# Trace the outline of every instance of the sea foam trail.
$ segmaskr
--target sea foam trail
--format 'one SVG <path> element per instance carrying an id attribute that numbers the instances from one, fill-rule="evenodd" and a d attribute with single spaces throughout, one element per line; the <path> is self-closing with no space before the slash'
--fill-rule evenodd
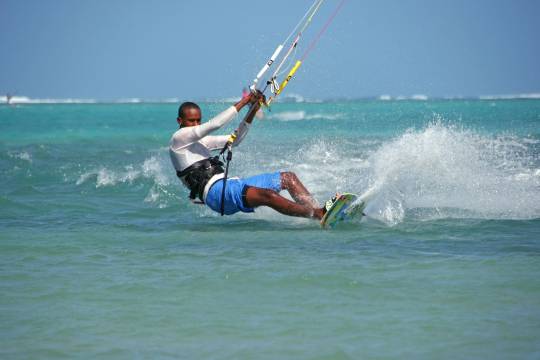
<path id="1" fill-rule="evenodd" d="M 302 164 L 289 164 L 319 197 L 329 196 L 328 187 L 338 192 L 348 191 L 362 194 L 369 190 L 372 198 L 366 211 L 370 217 L 378 219 L 392 225 L 402 222 L 408 216 L 422 220 L 442 218 L 527 219 L 540 218 L 540 161 L 538 153 L 538 140 L 507 135 L 501 136 L 489 136 L 451 126 L 435 123 L 420 130 L 411 130 L 392 140 L 383 142 L 366 151 L 363 143 L 354 144 L 317 142 L 302 151 Z"/>
<path id="2" fill-rule="evenodd" d="M 170 206 L 171 202 L 178 200 L 178 196 L 174 192 L 175 177 L 174 177 L 170 167 L 170 162 L 165 151 L 162 148 L 158 153 L 147 158 L 140 164 L 130 164 L 118 169 L 113 169 L 105 167 L 101 167 L 82 173 L 77 179 L 76 183 L 77 187 L 87 183 L 93 183 L 96 189 L 100 188 L 113 187 L 120 185 L 136 186 L 141 184 L 145 184 L 149 186 L 148 191 L 144 198 L 144 202 L 153 203 L 162 208 Z"/>
<path id="3" fill-rule="evenodd" d="M 268 148 L 249 151 L 238 151 L 231 176 L 246 176 L 275 171 L 294 171 L 308 188 L 321 203 L 337 192 L 354 192 L 360 194 L 370 191 L 374 194 L 366 210 L 367 215 L 393 226 L 408 218 L 427 220 L 442 218 L 521 219 L 540 218 L 540 177 L 539 140 L 508 135 L 492 136 L 435 122 L 422 129 L 409 131 L 391 140 L 380 140 L 369 138 L 347 139 L 317 139 L 299 148 L 293 147 L 282 153 L 268 154 Z M 171 169 L 167 152 L 164 147 L 138 164 L 130 164 L 120 168 L 98 167 L 82 173 L 76 182 L 79 186 L 91 184 L 96 188 L 145 186 L 144 202 L 167 208 L 179 200 L 187 205 L 187 191 L 181 185 Z M 297 221 L 263 208 L 246 216 L 279 221 Z M 209 210 L 206 215 L 214 214 Z M 268 159 L 261 163 L 261 158 Z"/>
<path id="4" fill-rule="evenodd" d="M 416 214 L 421 218 L 452 217 L 474 217 L 494 219 L 528 219 L 540 217 L 540 173 L 538 158 L 531 147 L 530 140 L 526 141 L 514 136 L 499 136 L 495 137 L 483 136 L 473 132 L 439 124 L 433 124 L 420 131 L 410 131 L 396 139 L 384 144 L 369 157 L 370 180 L 380 194 L 374 201 L 375 216 L 388 223 L 394 224 L 402 221 L 408 210 L 423 209 Z"/>

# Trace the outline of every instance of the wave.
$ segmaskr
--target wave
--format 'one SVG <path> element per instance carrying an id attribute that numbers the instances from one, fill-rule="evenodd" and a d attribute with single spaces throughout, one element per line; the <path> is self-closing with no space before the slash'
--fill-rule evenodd
<path id="1" fill-rule="evenodd" d="M 279 101 L 283 102 L 287 102 L 302 103 L 306 102 L 306 101 L 305 97 L 299 94 L 293 93 L 287 93 L 287 94 L 278 98 Z"/>
<path id="2" fill-rule="evenodd" d="M 171 166 L 165 166 L 163 157 L 152 156 L 144 161 L 140 166 L 128 165 L 121 170 L 114 170 L 104 167 L 86 172 L 80 175 L 75 185 L 80 185 L 85 183 L 90 180 L 95 180 L 95 188 L 110 186 L 120 183 L 132 183 L 137 180 L 142 178 L 151 179 L 157 184 L 164 185 L 169 185 L 171 178 L 168 174 Z"/>
<path id="3" fill-rule="evenodd" d="M 370 159 L 373 185 L 381 189 L 383 202 L 387 203 L 380 214 L 381 218 L 391 223 L 401 222 L 405 214 L 403 209 L 420 208 L 430 208 L 432 217 L 455 217 L 475 215 L 482 218 L 511 219 L 527 219 L 540 217 L 540 180 L 537 157 L 520 138 L 513 136 L 486 137 L 466 130 L 435 123 L 420 131 L 410 131 L 393 141 L 382 146 Z"/>
<path id="4" fill-rule="evenodd" d="M 142 99 L 138 98 L 122 98 L 113 101 L 114 103 L 127 104 L 136 104 L 144 102 Z"/>
<path id="5" fill-rule="evenodd" d="M 330 197 L 332 192 L 355 192 L 363 195 L 368 189 L 374 196 L 366 211 L 370 217 L 392 225 L 402 222 L 408 216 L 423 220 L 443 218 L 520 219 L 540 219 L 540 161 L 538 153 L 538 140 L 510 135 L 488 136 L 464 129 L 435 122 L 420 130 L 410 130 L 393 140 L 381 142 L 375 146 L 359 142 L 355 144 L 333 143 L 318 141 L 299 151 L 299 157 L 282 164 L 296 171 L 300 177 L 319 198 Z"/>
<path id="6" fill-rule="evenodd" d="M 106 167 L 102 167 L 82 173 L 77 179 L 76 183 L 77 187 L 88 183 L 92 183 L 96 189 L 101 188 L 112 187 L 123 184 L 133 185 L 139 182 L 147 183 L 150 187 L 144 201 L 157 204 L 160 208 L 168 206 L 170 198 L 177 199 L 176 195 L 167 189 L 176 180 L 171 169 L 170 162 L 165 151 L 161 151 L 158 155 L 154 155 L 144 160 L 142 164 L 136 165 L 131 164 L 125 166 L 121 169 L 111 169 Z"/>
<path id="7" fill-rule="evenodd" d="M 384 94 L 386 95 L 380 95 L 377 100 L 385 101 L 398 100 L 396 101 L 410 100 L 421 101 L 425 101 L 429 100 L 429 96 L 421 94 L 417 94 L 410 96 L 405 96 L 401 95 L 394 97 L 390 95 Z"/>
<path id="8" fill-rule="evenodd" d="M 8 151 L 8 156 L 14 159 L 17 159 L 26 161 L 30 163 L 32 163 L 32 157 L 30 153 L 26 151 L 10 151 L 9 153 Z"/>
<path id="9" fill-rule="evenodd" d="M 123 98 L 112 100 L 83 99 L 79 98 L 32 98 L 25 96 L 14 96 L 10 98 L 10 104 L 16 105 L 19 104 L 23 105 L 26 104 L 95 104 L 102 103 L 125 104 L 154 103 L 179 103 L 181 99 L 173 97 L 172 98 L 154 99 L 132 98 Z M 7 103 L 7 96 L 0 96 L 0 103 Z"/>
<path id="10" fill-rule="evenodd" d="M 319 119 L 332 120 L 342 119 L 345 115 L 340 113 L 332 114 L 317 113 L 311 114 L 307 114 L 306 111 L 300 110 L 298 111 L 293 111 L 277 112 L 279 113 L 274 112 L 269 115 L 267 115 L 267 119 L 273 119 L 281 121 L 288 121 L 311 120 Z"/>
<path id="11" fill-rule="evenodd" d="M 391 101 L 395 100 L 397 101 L 406 100 L 427 101 L 432 99 L 435 100 L 507 100 L 530 99 L 540 99 L 540 93 L 524 93 L 520 94 L 494 95 L 467 96 L 459 95 L 452 96 L 432 97 L 426 95 L 418 94 L 410 96 L 405 96 L 401 95 L 393 97 L 393 96 L 386 94 L 380 95 L 375 99 L 382 101 Z M 365 99 L 370 99 L 369 97 Z"/>
<path id="12" fill-rule="evenodd" d="M 482 100 L 502 100 L 523 99 L 540 99 L 540 93 L 523 93 L 525 94 L 521 94 L 499 95 L 487 95 L 479 96 L 478 98 Z"/>
<path id="13" fill-rule="evenodd" d="M 132 98 L 123 98 L 107 101 L 100 101 L 100 103 L 104 103 L 125 104 L 152 104 L 159 103 L 168 104 L 172 103 L 176 104 L 181 102 L 182 100 L 176 97 L 164 98 L 140 98 L 134 97 Z"/>
<path id="14" fill-rule="evenodd" d="M 368 100 L 391 101 L 412 101 L 447 100 L 489 100 L 540 99 L 540 93 L 524 93 L 522 94 L 496 95 L 464 96 L 459 95 L 455 96 L 431 97 L 423 94 L 419 94 L 408 96 L 401 95 L 397 96 L 393 96 L 385 94 L 377 97 L 347 98 L 319 99 L 306 98 L 298 94 L 289 94 L 286 96 L 280 97 L 275 101 L 286 103 L 319 103 L 339 101 L 363 101 Z M 74 98 L 32 98 L 25 96 L 14 96 L 10 98 L 10 104 L 16 105 L 33 104 L 98 104 L 102 103 L 123 104 L 138 104 L 153 103 L 176 104 L 184 101 L 179 97 L 159 98 L 122 98 L 110 100 L 106 100 Z M 234 96 L 223 98 L 211 98 L 203 99 L 202 102 L 215 103 L 233 103 L 240 100 L 241 96 Z M 0 104 L 7 104 L 7 96 L 0 96 Z"/>
<path id="15" fill-rule="evenodd" d="M 390 140 L 359 137 L 355 139 L 316 139 L 301 147 L 293 147 L 284 153 L 269 154 L 267 148 L 250 151 L 240 151 L 232 170 L 232 176 L 246 176 L 279 170 L 293 170 L 318 200 L 326 200 L 336 192 L 353 192 L 364 195 L 368 189 L 374 195 L 366 210 L 367 216 L 395 226 L 407 219 L 428 220 L 447 218 L 502 219 L 540 219 L 540 139 L 510 135 L 488 135 L 446 124 L 439 120 L 419 129 L 412 129 Z M 100 190 L 120 187 L 125 191 L 145 192 L 144 201 L 161 208 L 171 206 L 180 200 L 188 206 L 187 191 L 182 188 L 171 167 L 166 148 L 162 148 L 140 162 L 118 167 L 105 166 L 83 171 L 76 180 L 76 186 L 90 186 Z M 302 222 L 302 219 L 286 219 L 269 209 L 259 209 L 252 217 L 282 221 Z M 196 210 L 202 216 L 215 216 L 212 211 Z M 297 114 L 295 118 L 307 118 L 307 114 Z M 262 155 L 269 160 L 261 164 Z"/>
<path id="16" fill-rule="evenodd" d="M 295 93 L 287 93 L 287 94 L 280 96 L 276 98 L 275 102 L 288 103 L 321 103 L 325 101 L 321 99 L 311 98 L 307 98 L 299 94 Z M 208 98 L 204 100 L 205 102 L 216 103 L 225 103 L 236 102 L 240 100 L 242 96 L 229 96 L 231 97 L 219 98 L 218 99 L 212 98 Z"/>
<path id="17" fill-rule="evenodd" d="M 46 98 L 42 99 L 36 98 L 31 98 L 24 96 L 14 96 L 10 98 L 10 104 L 93 104 L 99 102 L 95 99 L 86 99 L 66 98 L 60 99 Z M 0 96 L 0 103 L 7 103 L 7 96 Z"/>

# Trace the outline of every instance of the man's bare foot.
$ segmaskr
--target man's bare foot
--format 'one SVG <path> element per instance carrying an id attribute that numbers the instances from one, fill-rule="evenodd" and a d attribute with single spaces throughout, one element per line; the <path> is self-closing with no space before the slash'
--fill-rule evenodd
<path id="1" fill-rule="evenodd" d="M 312 216 L 314 219 L 321 220 L 324 215 L 326 212 L 324 208 L 319 208 L 315 209 Z"/>

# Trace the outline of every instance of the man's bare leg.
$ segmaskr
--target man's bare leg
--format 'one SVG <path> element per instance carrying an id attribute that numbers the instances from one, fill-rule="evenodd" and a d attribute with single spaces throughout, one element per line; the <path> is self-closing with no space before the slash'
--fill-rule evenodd
<path id="1" fill-rule="evenodd" d="M 246 205 L 249 207 L 268 206 L 281 213 L 286 215 L 293 216 L 310 218 L 321 219 L 324 213 L 322 208 L 317 208 L 310 205 L 293 202 L 283 197 L 273 190 L 264 189 L 255 187 L 248 187 L 245 194 Z"/>
<path id="2" fill-rule="evenodd" d="M 295 173 L 291 172 L 281 172 L 281 185 L 282 189 L 287 190 L 291 196 L 297 203 L 308 206 L 315 209 L 321 207 L 318 203 L 309 192 L 296 175 Z"/>

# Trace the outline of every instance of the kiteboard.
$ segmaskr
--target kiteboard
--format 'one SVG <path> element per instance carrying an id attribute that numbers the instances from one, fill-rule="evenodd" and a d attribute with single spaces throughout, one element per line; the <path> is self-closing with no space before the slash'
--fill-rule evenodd
<path id="1" fill-rule="evenodd" d="M 363 211 L 367 205 L 366 201 L 359 199 L 359 195 L 349 193 L 340 194 L 338 198 L 327 211 L 320 222 L 322 228 L 326 229 L 333 228 L 341 222 L 346 222 L 355 219 L 361 219 L 364 215 Z"/>

